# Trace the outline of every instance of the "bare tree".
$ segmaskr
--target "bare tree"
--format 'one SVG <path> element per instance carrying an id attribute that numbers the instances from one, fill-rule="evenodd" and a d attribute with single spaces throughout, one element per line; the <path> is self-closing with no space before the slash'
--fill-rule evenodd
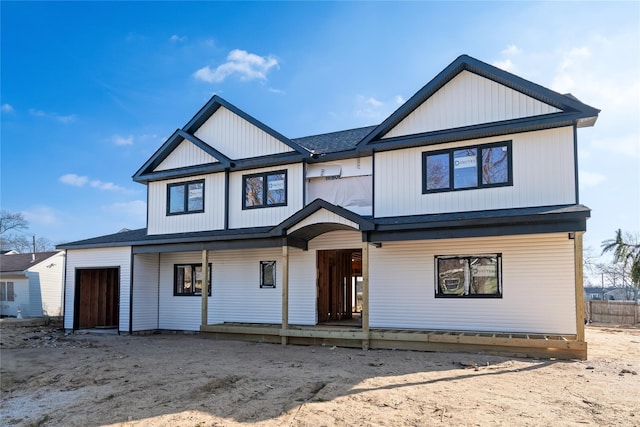
<path id="1" fill-rule="evenodd" d="M 28 229 L 28 222 L 21 213 L 14 213 L 3 210 L 0 213 L 0 235 L 4 234 L 8 231 L 22 231 Z"/>

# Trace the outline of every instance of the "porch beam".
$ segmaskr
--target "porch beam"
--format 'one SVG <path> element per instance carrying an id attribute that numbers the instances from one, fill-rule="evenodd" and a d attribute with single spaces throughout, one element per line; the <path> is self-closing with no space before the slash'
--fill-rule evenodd
<path id="1" fill-rule="evenodd" d="M 209 283 L 208 260 L 208 250 L 203 248 L 202 253 L 202 292 L 201 305 L 202 309 L 201 316 L 201 327 L 208 325 L 208 295 Z"/>
<path id="2" fill-rule="evenodd" d="M 576 329 L 577 341 L 584 342 L 585 340 L 585 334 L 584 319 L 585 315 L 584 310 L 584 296 L 583 273 L 583 232 L 578 231 L 574 233 L 574 241 L 575 283 L 575 294 L 576 316 Z"/>
<path id="3" fill-rule="evenodd" d="M 288 320 L 289 284 L 289 255 L 288 246 L 285 244 L 282 248 L 282 257 L 283 261 L 282 274 L 282 323 L 281 327 L 283 331 L 287 331 L 289 324 Z M 286 334 L 282 334 L 282 345 L 287 345 L 288 341 L 288 337 Z"/>

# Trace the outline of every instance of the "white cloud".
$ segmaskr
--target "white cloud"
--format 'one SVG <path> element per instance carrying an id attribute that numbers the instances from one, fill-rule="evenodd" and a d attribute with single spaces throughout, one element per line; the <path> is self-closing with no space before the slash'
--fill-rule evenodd
<path id="1" fill-rule="evenodd" d="M 43 225 L 49 225 L 58 224 L 62 221 L 58 218 L 57 212 L 52 208 L 47 206 L 37 206 L 32 208 L 22 211 L 22 213 L 27 221 L 32 224 Z"/>
<path id="2" fill-rule="evenodd" d="M 500 52 L 504 55 L 516 55 L 521 53 L 523 51 L 514 44 L 509 44 L 505 49 Z"/>
<path id="3" fill-rule="evenodd" d="M 404 101 L 401 96 L 396 96 L 388 101 L 382 101 L 370 96 L 357 95 L 355 103 L 356 103 L 355 114 L 358 117 L 373 121 L 380 121 L 384 119 Z"/>
<path id="4" fill-rule="evenodd" d="M 99 180 L 91 180 L 90 183 L 89 183 L 91 187 L 101 189 L 99 190 L 112 191 L 122 191 L 122 192 L 126 191 L 126 189 L 115 184 L 110 182 L 103 182 Z"/>
<path id="5" fill-rule="evenodd" d="M 590 172 L 579 170 L 578 174 L 579 176 L 579 180 L 580 186 L 586 188 L 591 187 L 595 187 L 597 186 L 606 180 L 605 176 L 599 173 L 595 172 Z"/>
<path id="6" fill-rule="evenodd" d="M 59 180 L 60 181 L 65 184 L 73 186 L 81 187 L 85 185 L 89 180 L 89 178 L 85 176 L 81 176 L 74 174 L 67 174 L 60 177 Z"/>
<path id="7" fill-rule="evenodd" d="M 512 59 L 507 59 L 503 60 L 499 60 L 493 61 L 492 65 L 496 67 L 500 68 L 506 71 L 512 72 L 515 68 L 515 64 L 510 60 Z"/>
<path id="8" fill-rule="evenodd" d="M 4 104 L 2 104 L 1 109 L 2 112 L 6 113 L 10 113 L 14 112 L 14 109 L 10 104 L 6 103 Z"/>
<path id="9" fill-rule="evenodd" d="M 105 182 L 98 180 L 93 180 L 86 176 L 80 176 L 76 174 L 67 174 L 60 177 L 59 181 L 65 184 L 77 187 L 83 187 L 88 184 L 91 187 L 106 191 L 130 192 L 123 187 L 122 187 L 110 182 Z"/>
<path id="10" fill-rule="evenodd" d="M 263 57 L 243 50 L 235 49 L 228 54 L 226 63 L 220 65 L 213 70 L 208 65 L 196 71 L 193 75 L 196 79 L 211 83 L 220 83 L 228 77 L 234 74 L 238 74 L 242 80 L 266 80 L 267 73 L 273 68 L 278 66 L 278 62 L 276 58 L 272 56 Z"/>
<path id="11" fill-rule="evenodd" d="M 130 135 L 126 137 L 119 135 L 114 135 L 112 138 L 112 142 L 116 145 L 120 146 L 125 145 L 132 145 L 134 141 L 134 136 Z"/>
<path id="12" fill-rule="evenodd" d="M 73 122 L 77 119 L 77 116 L 73 114 L 69 115 L 60 115 L 56 113 L 47 112 L 35 109 L 30 109 L 29 112 L 32 116 L 37 117 L 51 118 L 61 123 L 66 124 Z"/>
<path id="13" fill-rule="evenodd" d="M 626 157 L 631 157 L 640 158 L 640 134 L 629 133 L 621 136 L 609 136 L 605 138 L 595 138 L 590 145 L 590 147 L 603 151 L 609 155 L 613 152 Z"/>
<path id="14" fill-rule="evenodd" d="M 170 41 L 174 43 L 179 42 L 184 42 L 188 39 L 187 36 L 180 36 L 173 34 L 169 39 Z"/>
<path id="15" fill-rule="evenodd" d="M 268 88 L 268 91 L 273 93 L 280 94 L 285 94 L 286 92 L 282 90 L 273 88 L 269 87 L 271 88 Z"/>

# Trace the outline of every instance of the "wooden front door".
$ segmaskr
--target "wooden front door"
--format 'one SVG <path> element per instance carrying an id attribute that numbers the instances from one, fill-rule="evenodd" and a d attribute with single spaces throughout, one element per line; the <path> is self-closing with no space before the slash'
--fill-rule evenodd
<path id="1" fill-rule="evenodd" d="M 354 274 L 353 263 L 353 254 L 360 250 L 323 250 L 317 252 L 317 296 L 318 318 L 318 323 L 334 320 L 352 319 L 352 278 Z"/>
<path id="2" fill-rule="evenodd" d="M 119 319 L 118 313 L 119 299 L 119 268 L 97 268 L 95 269 L 80 269 L 76 270 L 75 316 L 74 323 L 75 329 L 86 328 L 108 328 L 117 327 Z"/>

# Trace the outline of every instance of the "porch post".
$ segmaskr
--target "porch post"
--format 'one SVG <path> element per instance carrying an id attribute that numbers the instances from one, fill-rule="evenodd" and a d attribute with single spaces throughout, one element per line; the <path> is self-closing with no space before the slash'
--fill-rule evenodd
<path id="1" fill-rule="evenodd" d="M 288 247 L 285 241 L 285 245 L 282 248 L 283 265 L 282 270 L 282 323 L 281 327 L 284 333 L 288 328 L 288 302 L 289 273 L 289 260 Z M 286 335 L 282 335 L 282 345 L 287 345 L 288 341 L 288 337 Z"/>
<path id="2" fill-rule="evenodd" d="M 282 331 L 285 332 L 289 327 L 289 246 L 285 243 L 282 249 Z M 289 339 L 286 335 L 282 335 L 282 345 L 286 345 Z"/>
<path id="3" fill-rule="evenodd" d="M 362 267 L 363 289 L 362 311 L 361 315 L 362 325 L 362 330 L 367 338 L 362 341 L 362 346 L 363 350 L 368 350 L 369 346 L 369 245 L 366 237 L 363 232 L 362 253 Z"/>
<path id="4" fill-rule="evenodd" d="M 201 323 L 201 327 L 208 325 L 208 295 L 209 283 L 208 260 L 208 250 L 204 249 L 202 252 L 202 306 Z"/>
<path id="5" fill-rule="evenodd" d="M 574 237 L 575 286 L 576 321 L 577 341 L 584 342 L 585 340 L 584 313 L 584 298 L 583 275 L 583 232 L 575 232 Z"/>

